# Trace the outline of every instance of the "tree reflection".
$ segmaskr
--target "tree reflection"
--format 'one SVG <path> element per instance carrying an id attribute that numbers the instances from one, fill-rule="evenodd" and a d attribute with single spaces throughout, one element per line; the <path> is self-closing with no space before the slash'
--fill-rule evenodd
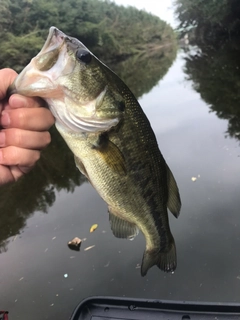
<path id="1" fill-rule="evenodd" d="M 109 62 L 108 65 L 112 70 L 116 72 L 121 79 L 125 82 L 137 98 L 141 97 L 144 94 L 148 93 L 164 76 L 167 72 L 174 61 L 176 57 L 177 51 L 177 45 L 175 41 L 169 44 L 164 46 L 154 46 L 145 51 L 140 54 L 137 54 L 117 63 Z"/>
<path id="2" fill-rule="evenodd" d="M 32 171 L 17 182 L 3 187 L 1 187 L 0 198 L 0 210 L 1 214 L 0 231 L 0 251 L 6 251 L 7 239 L 12 236 L 17 235 L 25 225 L 26 220 L 35 210 L 46 212 L 50 206 L 52 206 L 55 200 L 55 191 L 63 189 L 69 192 L 73 192 L 75 187 L 80 185 L 85 179 L 76 168 L 74 163 L 72 154 L 54 127 L 51 131 L 53 141 L 49 147 L 42 152 L 42 156 L 40 160 Z"/>
<path id="3" fill-rule="evenodd" d="M 219 40 L 219 38 L 227 38 L 231 35 L 232 36 L 238 36 L 240 31 L 240 4 L 238 0 L 220 0 L 216 1 L 190 0 L 175 0 L 175 14 L 179 21 L 179 28 L 184 31 L 193 30 L 195 37 L 201 41 L 209 40 L 210 42 L 214 40 Z"/>
<path id="4" fill-rule="evenodd" d="M 113 69 L 126 83 L 134 93 L 138 97 L 149 91 L 166 73 L 176 56 L 176 38 L 173 30 L 166 22 L 155 16 L 132 7 L 117 6 L 114 2 L 93 0 L 48 0 L 30 1 L 0 0 L 0 35 L 1 39 L 0 46 L 1 51 L 0 60 L 0 67 L 10 67 L 19 72 L 41 48 L 45 40 L 50 26 L 55 25 L 66 33 L 79 39 L 103 61 Z M 73 192 L 75 187 L 80 185 L 84 180 L 75 166 L 72 154 L 54 128 L 52 134 L 52 143 L 42 154 L 41 159 L 33 171 L 14 184 L 2 187 L 0 191 L 0 210 L 1 214 L 0 231 L 0 250 L 4 251 L 7 247 L 7 239 L 11 236 L 18 234 L 25 224 L 26 219 L 36 210 L 47 212 L 49 207 L 55 202 L 55 192 L 63 189 L 69 192 Z"/>
<path id="5" fill-rule="evenodd" d="M 215 111 L 219 118 L 228 119 L 228 124 L 227 135 L 240 139 L 240 111 L 239 107 L 240 101 L 240 83 L 239 70 L 240 66 L 239 57 L 240 46 L 239 44 L 240 22 L 239 16 L 240 10 L 240 4 L 238 0 L 220 1 L 209 1 L 195 0 L 191 1 L 179 0 L 175 0 L 175 13 L 180 22 L 179 27 L 183 34 L 188 32 L 190 43 L 197 46 L 198 50 L 190 50 L 187 55 L 186 62 L 185 71 L 189 79 L 193 81 L 194 88 L 209 105 L 211 111 Z"/>
<path id="6" fill-rule="evenodd" d="M 208 104 L 209 104 L 210 110 L 216 112 L 219 118 L 226 119 L 228 120 L 228 124 L 227 135 L 235 138 L 240 139 L 240 93 L 240 79 L 239 75 L 240 65 L 239 57 L 240 47 L 234 40 L 230 40 L 220 45 L 199 44 L 199 48 L 196 53 L 189 52 L 186 59 L 185 71 L 188 76 L 188 79 L 193 81 L 193 86 L 196 91 L 200 93 L 202 99 Z"/>
<path id="7" fill-rule="evenodd" d="M 31 216 L 34 211 L 42 211 L 47 213 L 49 207 L 53 205 L 56 195 L 56 191 L 65 190 L 68 192 L 73 192 L 76 186 L 80 185 L 86 180 L 80 173 L 76 167 L 73 159 L 73 155 L 54 127 L 51 131 L 52 138 L 52 142 L 49 147 L 42 152 L 42 157 L 35 167 L 29 174 L 22 178 L 16 183 L 2 187 L 0 191 L 0 210 L 1 214 L 0 231 L 0 252 L 7 251 L 8 238 L 19 233 L 26 223 L 26 219 Z M 145 54 L 131 57 L 121 62 L 110 65 L 129 86 L 133 91 L 137 97 L 139 97 L 150 90 L 166 73 L 176 57 L 176 44 L 158 48 L 152 48 L 147 55 Z"/>

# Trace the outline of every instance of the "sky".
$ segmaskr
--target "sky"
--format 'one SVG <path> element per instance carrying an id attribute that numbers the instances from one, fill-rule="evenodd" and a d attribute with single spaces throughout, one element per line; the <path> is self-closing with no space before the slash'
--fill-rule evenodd
<path id="1" fill-rule="evenodd" d="M 116 4 L 120 5 L 129 6 L 127 5 L 133 6 L 139 9 L 145 9 L 146 11 L 158 16 L 163 20 L 169 23 L 172 27 L 176 27 L 177 25 L 176 21 L 174 19 L 173 0 L 113 0 Z"/>

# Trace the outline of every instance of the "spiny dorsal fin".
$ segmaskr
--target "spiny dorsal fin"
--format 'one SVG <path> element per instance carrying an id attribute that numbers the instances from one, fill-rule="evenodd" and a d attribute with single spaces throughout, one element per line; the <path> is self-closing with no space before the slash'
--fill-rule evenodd
<path id="1" fill-rule="evenodd" d="M 181 201 L 179 192 L 177 184 L 173 175 L 166 163 L 167 172 L 167 176 L 168 194 L 168 198 L 167 207 L 176 218 L 179 216 L 181 207 Z"/>
<path id="2" fill-rule="evenodd" d="M 118 238 L 123 238 L 127 239 L 132 240 L 138 235 L 139 231 L 136 225 L 122 219 L 116 216 L 109 211 L 109 218 L 111 229 L 113 233 L 114 236 Z"/>

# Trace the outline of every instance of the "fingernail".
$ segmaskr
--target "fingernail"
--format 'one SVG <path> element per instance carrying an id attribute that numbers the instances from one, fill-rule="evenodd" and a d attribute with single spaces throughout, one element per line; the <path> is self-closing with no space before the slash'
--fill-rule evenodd
<path id="1" fill-rule="evenodd" d="M 0 147 L 4 147 L 5 145 L 5 132 L 0 132 Z"/>
<path id="2" fill-rule="evenodd" d="M 1 118 L 1 125 L 5 127 L 9 126 L 10 122 L 10 118 L 8 112 L 4 110 L 2 113 Z"/>
<path id="3" fill-rule="evenodd" d="M 14 94 L 15 95 L 11 96 L 10 104 L 11 106 L 16 108 L 17 106 L 17 108 L 22 107 L 26 107 L 26 97 L 20 96 L 22 95 Z"/>

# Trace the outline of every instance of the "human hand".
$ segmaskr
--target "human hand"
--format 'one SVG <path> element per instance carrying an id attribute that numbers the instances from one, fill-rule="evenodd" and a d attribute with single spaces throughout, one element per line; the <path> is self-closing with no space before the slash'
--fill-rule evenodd
<path id="1" fill-rule="evenodd" d="M 17 73 L 11 69 L 2 69 L 0 72 L 0 186 L 7 183 L 15 181 L 25 174 L 29 172 L 40 157 L 40 151 L 50 143 L 51 139 L 49 132 L 47 130 L 54 124 L 54 118 L 49 110 L 40 106 L 37 99 L 29 98 L 15 94 L 10 97 L 8 101 L 6 99 L 6 93 L 9 86 L 13 81 L 17 75 Z"/>

